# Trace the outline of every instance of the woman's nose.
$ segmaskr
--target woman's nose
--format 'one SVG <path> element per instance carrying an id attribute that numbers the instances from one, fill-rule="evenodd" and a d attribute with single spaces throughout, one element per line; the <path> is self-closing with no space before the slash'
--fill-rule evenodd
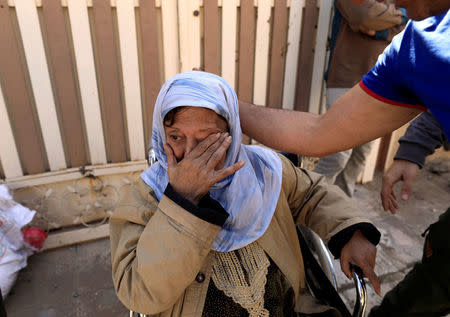
<path id="1" fill-rule="evenodd" d="M 198 144 L 199 143 L 197 139 L 189 139 L 191 140 L 187 140 L 186 145 L 186 147 L 184 155 L 189 154 Z"/>

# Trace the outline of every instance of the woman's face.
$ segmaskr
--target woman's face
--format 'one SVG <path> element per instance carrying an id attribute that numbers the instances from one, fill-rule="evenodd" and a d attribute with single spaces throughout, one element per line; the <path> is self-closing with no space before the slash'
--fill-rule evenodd
<path id="1" fill-rule="evenodd" d="M 164 122 L 166 141 L 167 143 L 172 149 L 178 162 L 182 160 L 186 154 L 190 153 L 199 143 L 212 134 L 224 132 L 228 132 L 228 126 L 225 120 L 210 109 L 198 107 L 184 107 L 175 113 L 172 122 Z M 219 165 L 217 166 L 222 167 L 225 159 L 225 155 Z"/>

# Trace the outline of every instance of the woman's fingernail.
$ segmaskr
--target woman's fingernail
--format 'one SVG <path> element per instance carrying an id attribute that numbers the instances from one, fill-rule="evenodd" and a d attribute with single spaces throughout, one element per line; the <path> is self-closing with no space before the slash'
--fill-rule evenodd
<path id="1" fill-rule="evenodd" d="M 231 142 L 232 138 L 231 136 L 227 136 L 226 140 L 227 142 Z"/>
<path id="2" fill-rule="evenodd" d="M 407 193 L 404 193 L 404 195 L 403 193 L 401 197 L 403 198 L 401 199 L 405 201 L 408 200 L 408 198 L 409 198 Z"/>

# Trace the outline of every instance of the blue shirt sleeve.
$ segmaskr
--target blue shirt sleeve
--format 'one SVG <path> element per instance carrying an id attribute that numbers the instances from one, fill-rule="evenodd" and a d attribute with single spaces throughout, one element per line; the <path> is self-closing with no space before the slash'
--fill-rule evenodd
<path id="1" fill-rule="evenodd" d="M 407 27 L 404 31 L 395 37 L 391 43 L 379 57 L 377 62 L 373 68 L 365 75 L 360 83 L 360 87 L 367 93 L 374 98 L 386 103 L 399 106 L 410 107 L 426 110 L 426 109 L 415 96 L 408 87 L 407 79 L 405 79 L 405 74 L 409 73 L 409 65 L 408 61 L 411 57 L 409 51 L 406 47 L 402 47 L 407 40 L 403 41 L 408 35 L 410 31 Z"/>

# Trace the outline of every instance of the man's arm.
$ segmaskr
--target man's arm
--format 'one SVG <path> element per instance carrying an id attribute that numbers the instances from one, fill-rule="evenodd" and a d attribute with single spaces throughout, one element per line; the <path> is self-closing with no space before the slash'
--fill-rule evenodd
<path id="1" fill-rule="evenodd" d="M 298 154 L 321 157 L 333 153 L 351 148 L 382 136 L 395 130 L 411 120 L 422 111 L 417 109 L 387 104 L 367 94 L 360 86 L 356 85 L 334 103 L 328 112 L 322 115 L 317 115 L 311 113 L 268 108 L 240 102 L 240 116 L 243 132 L 264 144 L 275 149 Z"/>
<path id="2" fill-rule="evenodd" d="M 405 23 L 406 19 L 404 13 L 399 9 L 397 9 L 393 1 L 387 1 L 367 0 L 361 4 L 357 4 L 352 0 L 339 0 L 335 3 L 338 9 L 354 31 L 367 30 L 372 30 L 376 31 L 388 29 Z"/>

